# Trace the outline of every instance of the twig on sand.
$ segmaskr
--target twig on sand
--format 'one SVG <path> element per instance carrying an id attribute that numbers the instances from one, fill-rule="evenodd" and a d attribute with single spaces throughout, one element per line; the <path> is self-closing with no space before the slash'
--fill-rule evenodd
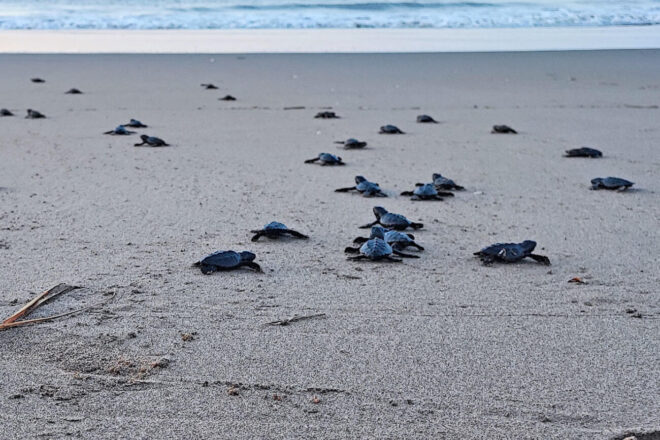
<path id="1" fill-rule="evenodd" d="M 290 318 L 274 321 L 267 323 L 267 325 L 276 325 L 285 326 L 295 322 L 320 317 L 324 317 L 327 315 L 324 313 L 320 313 L 316 314 L 303 316 L 294 316 Z"/>
<path id="2" fill-rule="evenodd" d="M 21 320 L 20 319 L 26 317 L 35 310 L 46 303 L 65 293 L 82 288 L 78 286 L 73 286 L 61 283 L 35 297 L 19 310 L 1 323 L 0 324 L 0 330 L 4 330 L 9 328 L 48 321 L 78 313 L 100 305 L 100 303 L 63 313 L 40 318 Z"/>

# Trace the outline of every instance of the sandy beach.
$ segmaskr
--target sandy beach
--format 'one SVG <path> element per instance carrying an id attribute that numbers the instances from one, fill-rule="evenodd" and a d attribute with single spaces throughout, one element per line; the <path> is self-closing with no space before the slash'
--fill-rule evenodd
<path id="1" fill-rule="evenodd" d="M 0 118 L 0 316 L 9 316 L 35 295 L 61 282 L 84 287 L 43 307 L 42 316 L 88 305 L 103 304 L 72 317 L 0 332 L 0 422 L 2 438 L 278 438 L 617 439 L 628 433 L 651 433 L 637 439 L 660 438 L 660 239 L 658 228 L 660 217 L 660 52 L 652 50 L 619 51 L 433 54 L 127 55 L 1 55 L 0 104 L 17 115 Z M 357 227 L 372 220 L 375 204 L 426 225 L 414 235 L 425 248 L 418 259 L 396 264 L 347 262 L 343 249 L 368 231 Z M 533 240 L 553 264 L 482 265 L 471 253 L 493 242 Z M 264 274 L 247 270 L 204 276 L 190 264 L 219 249 L 253 250 Z M 414 202 L 397 194 L 431 178 L 438 171 L 467 188 L 442 202 Z M 166 139 L 170 148 L 134 148 L 139 136 L 108 136 L 101 134 L 134 117 L 150 127 L 136 131 Z M 250 231 L 276 220 L 311 236 L 310 240 L 250 240 Z M 352 184 L 356 174 L 379 183 L 390 198 L 372 199 L 332 191 Z M 590 191 L 590 179 L 612 175 L 632 180 L 636 185 L 628 192 Z M 322 152 L 340 154 L 347 166 L 324 167 L 302 163 Z M 564 150 L 583 146 L 602 149 L 603 159 L 567 159 Z M 369 142 L 366 150 L 346 151 L 333 142 L 353 137 Z M 280 327 L 266 324 L 297 315 L 326 315 Z M 390 123 L 402 128 L 406 135 L 378 135 L 379 126 Z M 519 135 L 491 135 L 493 124 L 509 124 Z M 340 120 L 313 119 L 317 111 L 336 111 Z M 24 119 L 28 107 L 46 114 L 46 120 Z M 415 124 L 422 112 L 433 116 L 440 124 Z M 228 93 L 238 98 L 234 103 L 217 100 Z M 75 86 L 83 95 L 63 93 Z M 210 81 L 220 90 L 202 89 Z M 578 276 L 587 284 L 567 283 Z"/>

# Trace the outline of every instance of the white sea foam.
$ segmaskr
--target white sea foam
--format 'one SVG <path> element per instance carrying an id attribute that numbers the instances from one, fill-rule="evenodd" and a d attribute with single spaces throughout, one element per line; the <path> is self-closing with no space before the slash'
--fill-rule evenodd
<path id="1" fill-rule="evenodd" d="M 0 5 L 0 29 L 225 29 L 248 28 L 341 28 L 364 27 L 391 28 L 466 28 L 649 25 L 660 24 L 660 0 L 632 0 L 628 1 L 600 0 L 549 1 L 545 0 L 510 1 L 497 0 L 467 1 L 445 0 L 398 1 L 378 0 L 371 1 L 347 0 L 148 0 L 1 0 Z"/>

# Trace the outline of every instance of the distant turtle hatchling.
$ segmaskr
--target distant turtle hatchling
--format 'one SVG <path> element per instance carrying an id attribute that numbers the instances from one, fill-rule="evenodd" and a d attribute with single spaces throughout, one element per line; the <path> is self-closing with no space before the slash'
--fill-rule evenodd
<path id="1" fill-rule="evenodd" d="M 402 215 L 388 212 L 385 208 L 379 206 L 373 207 L 373 212 L 377 220 L 375 221 L 359 227 L 362 228 L 370 228 L 375 225 L 379 224 L 388 229 L 397 230 L 404 230 L 410 227 L 414 229 L 422 229 L 424 224 L 412 222 Z"/>
<path id="2" fill-rule="evenodd" d="M 224 101 L 234 101 L 238 100 L 233 96 L 231 95 L 225 95 L 224 97 L 218 98 L 219 100 Z"/>
<path id="3" fill-rule="evenodd" d="M 359 244 L 363 243 L 372 238 L 381 238 L 392 247 L 394 251 L 401 251 L 409 247 L 414 247 L 423 252 L 423 247 L 415 242 L 415 237 L 411 234 L 405 233 L 398 231 L 385 229 L 381 226 L 377 225 L 371 228 L 371 236 L 368 238 L 362 237 L 358 237 L 353 240 L 354 243 Z"/>
<path id="4" fill-rule="evenodd" d="M 348 260 L 358 261 L 359 260 L 364 260 L 396 262 L 401 262 L 401 259 L 392 257 L 392 253 L 401 257 L 412 258 L 419 258 L 418 256 L 405 254 L 395 250 L 381 238 L 371 238 L 362 244 L 360 248 L 347 247 L 344 252 L 351 253 L 357 253 L 359 255 L 348 257 Z"/>
<path id="5" fill-rule="evenodd" d="M 361 176 L 355 176 L 355 181 L 356 185 L 351 187 L 338 188 L 334 192 L 343 192 L 356 191 L 360 193 L 365 197 L 388 197 L 382 191 L 378 184 L 373 182 L 368 181 L 365 177 Z"/>
<path id="6" fill-rule="evenodd" d="M 129 135 L 134 134 L 137 132 L 127 130 L 125 126 L 121 125 L 120 125 L 115 128 L 115 129 L 105 132 L 104 133 L 104 134 L 109 135 Z"/>
<path id="7" fill-rule="evenodd" d="M 393 125 L 388 124 L 388 125 L 381 126 L 380 129 L 379 133 L 382 134 L 405 134 L 404 132 L 397 127 Z"/>
<path id="8" fill-rule="evenodd" d="M 199 267 L 203 274 L 210 274 L 217 271 L 225 271 L 234 270 L 243 267 L 248 267 L 258 272 L 262 272 L 261 266 L 254 262 L 256 256 L 254 253 L 246 251 L 240 252 L 231 251 L 231 250 L 229 251 L 217 251 L 205 257 L 201 260 L 195 263 L 194 266 Z"/>
<path id="9" fill-rule="evenodd" d="M 450 192 L 439 192 L 433 183 L 428 183 L 426 184 L 420 184 L 412 191 L 406 191 L 399 193 L 403 196 L 411 196 L 411 200 L 418 201 L 427 201 L 432 200 L 441 201 L 444 199 L 441 197 L 452 197 L 455 195 Z"/>
<path id="10" fill-rule="evenodd" d="M 345 149 L 359 149 L 363 148 L 367 146 L 367 142 L 360 141 L 354 138 L 350 138 L 345 141 L 336 141 L 335 143 L 343 145 Z"/>
<path id="11" fill-rule="evenodd" d="M 492 128 L 491 133 L 500 134 L 517 134 L 517 131 L 510 127 L 506 125 L 494 125 Z"/>
<path id="12" fill-rule="evenodd" d="M 602 189 L 623 191 L 629 188 L 634 185 L 634 183 L 625 179 L 620 178 L 616 177 L 606 177 L 604 178 L 595 178 L 591 180 L 591 190 L 597 190 Z"/>
<path id="13" fill-rule="evenodd" d="M 31 78 L 31 82 L 36 83 L 45 83 L 45 80 L 41 78 Z"/>
<path id="14" fill-rule="evenodd" d="M 316 158 L 305 160 L 305 163 L 312 163 L 319 162 L 319 164 L 324 166 L 329 165 L 345 165 L 341 158 L 341 157 L 328 153 L 320 153 Z"/>
<path id="15" fill-rule="evenodd" d="M 537 243 L 535 241 L 527 240 L 520 243 L 497 243 L 484 248 L 473 254 L 479 257 L 484 264 L 491 264 L 494 262 L 513 263 L 518 262 L 528 257 L 536 261 L 545 265 L 550 265 L 550 261 L 548 257 L 532 253 L 535 248 Z"/>
<path id="16" fill-rule="evenodd" d="M 38 111 L 30 109 L 27 110 L 27 115 L 24 117 L 27 119 L 39 119 L 46 118 L 46 116 Z"/>
<path id="17" fill-rule="evenodd" d="M 565 157 L 582 157 L 597 158 L 602 157 L 602 152 L 596 149 L 591 148 L 587 147 L 576 148 L 578 149 L 565 150 Z"/>
<path id="18" fill-rule="evenodd" d="M 334 112 L 328 111 L 324 111 L 322 112 L 318 112 L 314 117 L 314 118 L 319 119 L 337 119 L 340 117 Z"/>
<path id="19" fill-rule="evenodd" d="M 433 173 L 432 176 L 433 183 L 437 190 L 455 190 L 459 191 L 464 190 L 464 187 L 456 184 L 453 180 L 445 177 L 438 173 Z"/>
<path id="20" fill-rule="evenodd" d="M 147 128 L 148 126 L 142 123 L 138 120 L 134 119 L 130 119 L 129 123 L 123 124 L 124 126 L 134 128 Z"/>
<path id="21" fill-rule="evenodd" d="M 14 115 L 10 110 L 3 108 L 1 109 L 0 110 L 0 117 L 10 116 L 14 116 Z"/>
<path id="22" fill-rule="evenodd" d="M 161 147 L 170 146 L 165 141 L 157 137 L 145 135 L 141 135 L 140 137 L 142 141 L 141 143 L 137 143 L 133 145 L 137 147 L 140 146 L 145 145 L 145 144 L 151 147 Z"/>
<path id="23" fill-rule="evenodd" d="M 431 116 L 425 114 L 417 116 L 416 121 L 418 123 L 438 123 L 438 121 L 434 120 Z"/>
<path id="24" fill-rule="evenodd" d="M 218 89 L 218 87 L 211 83 L 206 83 L 208 84 L 201 84 L 202 87 L 208 90 L 213 90 Z"/>
<path id="25" fill-rule="evenodd" d="M 294 230 L 290 229 L 283 224 L 279 222 L 271 222 L 263 227 L 263 229 L 259 230 L 252 230 L 251 233 L 255 234 L 250 241 L 258 241 L 260 237 L 264 236 L 271 239 L 276 239 L 288 235 L 296 238 L 303 239 L 308 239 L 308 236 Z"/>
<path id="26" fill-rule="evenodd" d="M 83 92 L 76 88 L 72 88 L 68 90 L 65 94 L 83 94 Z"/>

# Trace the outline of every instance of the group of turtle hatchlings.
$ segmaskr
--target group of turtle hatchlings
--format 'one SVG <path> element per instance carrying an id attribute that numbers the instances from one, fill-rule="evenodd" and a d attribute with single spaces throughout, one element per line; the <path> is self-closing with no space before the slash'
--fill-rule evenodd
<path id="1" fill-rule="evenodd" d="M 356 246 L 347 247 L 344 252 L 356 254 L 347 258 L 354 261 L 361 260 L 401 262 L 401 258 L 420 258 L 416 255 L 403 252 L 409 247 L 423 252 L 423 247 L 416 242 L 414 235 L 402 232 L 409 228 L 416 230 L 423 228 L 423 224 L 410 221 L 403 215 L 389 212 L 380 205 L 372 208 L 376 220 L 360 227 L 371 228 L 369 237 L 357 237 L 352 241 Z M 475 253 L 485 265 L 496 262 L 511 263 L 518 262 L 528 257 L 542 264 L 550 265 L 549 257 L 533 253 L 537 243 L 531 240 L 526 240 L 520 243 L 497 243 L 486 247 Z M 261 272 L 261 266 L 254 261 L 257 255 L 248 251 L 238 252 L 230 250 L 214 252 L 194 264 L 205 274 L 245 267 Z M 401 192 L 402 196 L 408 196 L 413 200 L 440 200 L 444 197 L 454 197 L 453 191 L 461 191 L 463 187 L 438 173 L 433 173 L 431 183 L 416 183 L 414 190 Z M 259 230 L 253 230 L 252 242 L 256 242 L 262 237 L 277 239 L 284 236 L 308 240 L 308 236 L 289 228 L 280 222 L 271 222 Z M 364 176 L 357 175 L 354 186 L 335 189 L 336 192 L 356 191 L 365 197 L 387 197 L 378 184 L 367 180 Z M 635 184 L 617 176 L 591 179 L 591 189 L 626 190 Z M 134 118 L 103 134 L 120 136 L 136 134 L 126 128 L 148 128 L 145 124 Z M 341 157 L 328 153 L 321 153 L 316 157 L 304 162 L 324 165 L 345 165 Z M 577 157 L 602 158 L 602 151 L 587 147 L 566 150 L 565 157 Z M 143 134 L 136 146 L 164 147 L 170 145 L 160 138 Z M 346 149 L 360 149 L 367 146 L 367 142 L 351 138 L 339 142 Z M 497 134 L 517 134 L 516 130 L 506 125 L 494 125 L 491 132 Z M 380 127 L 379 134 L 406 134 L 396 126 L 388 124 Z M 314 116 L 318 119 L 338 119 L 338 115 L 331 111 L 323 111 Z M 36 110 L 28 109 L 26 119 L 44 119 L 45 115 Z M 416 123 L 439 123 L 428 115 L 418 115 Z M 15 116 L 9 109 L 1 108 L 0 117 Z M 211 83 L 201 85 L 206 89 L 212 90 L 219 88 Z M 72 88 L 66 94 L 83 94 L 80 90 Z M 33 83 L 45 83 L 42 78 L 31 78 Z M 219 100 L 234 101 L 235 97 L 228 95 Z"/>
<path id="2" fill-rule="evenodd" d="M 354 254 L 347 258 L 352 261 L 366 260 L 390 262 L 401 262 L 403 258 L 419 258 L 419 256 L 405 252 L 409 247 L 422 252 L 424 248 L 415 241 L 415 236 L 404 231 L 409 228 L 415 230 L 423 228 L 423 224 L 410 221 L 403 215 L 389 212 L 383 207 L 377 206 L 372 209 L 376 220 L 360 227 L 371 228 L 369 237 L 358 237 L 353 240 L 354 245 L 345 248 L 345 253 Z M 473 253 L 485 264 L 491 264 L 495 262 L 514 263 L 528 258 L 545 265 L 550 265 L 549 257 L 533 253 L 537 243 L 531 240 L 526 240 L 520 243 L 496 243 Z M 230 270 L 246 266 L 261 272 L 260 266 L 254 262 L 256 255 L 250 252 L 218 251 L 195 263 L 205 274 L 220 270 Z M 416 183 L 413 190 L 399 193 L 403 196 L 408 196 L 413 200 L 441 200 L 445 197 L 454 197 L 453 191 L 462 191 L 464 187 L 438 173 L 433 173 L 431 183 Z M 388 197 L 378 183 L 369 181 L 363 175 L 357 175 L 354 186 L 338 188 L 334 192 L 348 192 L 355 191 L 365 197 Z M 283 223 L 271 222 L 260 230 L 250 231 L 255 234 L 251 241 L 256 241 L 263 236 L 274 239 L 287 235 L 297 238 L 308 239 L 306 235 L 288 228 Z M 625 190 L 634 184 L 624 179 L 613 177 L 593 178 L 591 189 L 600 189 Z M 305 163 L 317 163 L 323 166 L 346 165 L 340 156 L 323 152 L 316 157 L 305 161 Z M 579 157 L 598 158 L 603 156 L 601 151 L 587 147 L 565 151 L 565 157 Z M 350 138 L 345 141 L 337 141 L 347 149 L 360 149 L 365 147 L 368 143 L 354 138 Z M 504 134 L 517 134 L 517 130 L 505 125 L 495 125 L 491 133 Z M 384 134 L 406 134 L 396 126 L 387 124 L 381 127 L 379 133 Z M 324 111 L 317 114 L 314 118 L 323 119 L 335 119 L 339 117 L 335 112 Z M 422 115 L 417 117 L 417 123 L 439 123 L 430 116 Z"/>

